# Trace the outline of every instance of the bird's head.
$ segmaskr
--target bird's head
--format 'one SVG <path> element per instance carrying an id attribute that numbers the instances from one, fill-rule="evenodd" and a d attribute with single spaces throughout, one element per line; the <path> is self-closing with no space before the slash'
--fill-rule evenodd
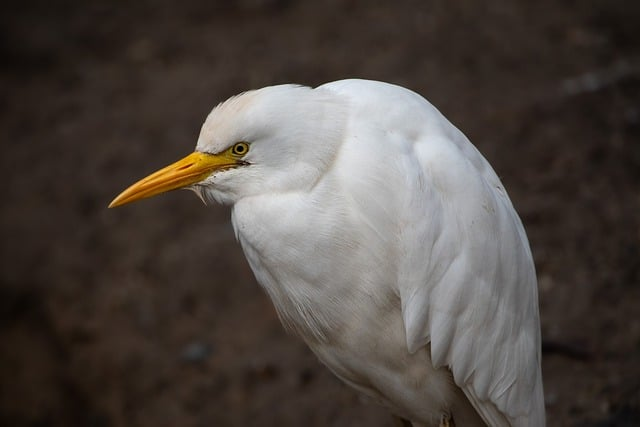
<path id="1" fill-rule="evenodd" d="M 344 99 L 329 91 L 293 85 L 280 85 L 247 92 L 229 99 L 212 110 L 202 127 L 195 151 L 184 158 L 142 179 L 125 190 L 112 201 L 109 207 L 114 207 L 176 189 L 183 188 L 194 190 L 205 202 L 213 200 L 223 203 L 233 203 L 244 197 L 272 192 L 302 191 L 313 186 L 330 167 L 339 149 L 347 118 L 347 107 Z"/>

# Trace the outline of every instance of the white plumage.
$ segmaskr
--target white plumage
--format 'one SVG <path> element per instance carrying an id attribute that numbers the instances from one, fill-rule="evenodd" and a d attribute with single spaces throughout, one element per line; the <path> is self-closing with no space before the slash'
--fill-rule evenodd
<path id="1" fill-rule="evenodd" d="M 419 426 L 439 426 L 448 416 L 459 426 L 545 426 L 540 360 L 540 335 L 535 271 L 525 231 L 498 177 L 476 148 L 426 100 L 407 89 L 384 83 L 360 80 L 342 80 L 314 88 L 290 85 L 269 87 L 236 96 L 214 108 L 204 124 L 194 154 L 137 183 L 114 200 L 113 206 L 179 187 L 192 188 L 204 199 L 232 205 L 232 225 L 257 280 L 270 296 L 284 326 L 300 336 L 337 377 Z"/>

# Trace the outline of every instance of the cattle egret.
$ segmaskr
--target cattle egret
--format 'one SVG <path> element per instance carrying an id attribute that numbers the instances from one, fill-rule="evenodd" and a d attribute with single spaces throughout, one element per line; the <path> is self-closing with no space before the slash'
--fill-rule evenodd
<path id="1" fill-rule="evenodd" d="M 110 208 L 178 188 L 192 189 L 205 203 L 213 201 L 231 206 L 233 227 L 255 277 L 270 297 L 284 326 L 302 339 L 336 376 L 415 426 L 545 426 L 541 368 L 540 333 L 535 270 L 525 231 L 499 178 L 477 148 L 428 101 L 408 89 L 385 83 L 361 80 L 341 80 L 313 88 L 295 85 L 279 85 L 246 92 L 217 105 L 207 117 L 198 139 L 195 152 L 136 183 L 115 198 Z"/>

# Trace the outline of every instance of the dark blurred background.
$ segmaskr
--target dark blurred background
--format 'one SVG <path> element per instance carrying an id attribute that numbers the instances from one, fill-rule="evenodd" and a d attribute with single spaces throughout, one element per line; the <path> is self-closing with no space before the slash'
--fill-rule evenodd
<path id="1" fill-rule="evenodd" d="M 258 287 L 232 234 L 227 207 L 205 207 L 189 192 L 177 192 L 115 210 L 105 209 L 112 198 L 136 179 L 192 151 L 203 119 L 214 105 L 239 91 L 287 81 L 312 85 L 347 77 L 371 78 L 404 85 L 424 95 L 469 136 L 491 162 L 505 184 L 529 234 L 539 275 L 545 389 L 549 426 L 640 426 L 640 2 L 616 0 L 463 1 L 324 1 L 246 0 L 242 1 L 139 1 L 135 2 L 29 1 L 4 3 L 0 17 L 0 114 L 2 187 L 0 281 L 0 424 L 4 426 L 212 426 L 216 425 L 313 426 L 392 426 L 386 411 L 363 401 L 322 367 L 302 343 L 284 333 L 267 298 Z"/>

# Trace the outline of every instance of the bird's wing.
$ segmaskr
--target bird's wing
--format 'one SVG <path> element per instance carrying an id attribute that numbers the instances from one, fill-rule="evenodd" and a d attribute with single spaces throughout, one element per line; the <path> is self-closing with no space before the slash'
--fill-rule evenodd
<path id="1" fill-rule="evenodd" d="M 419 171 L 417 177 L 407 173 L 406 185 L 410 188 L 403 203 L 400 232 L 403 252 L 399 286 L 409 351 L 414 352 L 429 344 L 434 367 L 450 367 L 456 382 L 485 421 L 491 426 L 544 426 L 544 413 L 540 364 L 540 340 L 535 271 L 524 229 L 500 181 L 486 161 L 464 136 L 450 124 L 446 132 L 430 136 L 413 144 L 412 169 Z"/>
<path id="2" fill-rule="evenodd" d="M 492 426 L 545 426 L 540 361 L 540 340 L 536 277 L 528 243 L 523 227 L 499 179 L 488 163 L 463 134 L 423 98 L 411 91 L 389 84 L 358 80 L 343 80 L 319 87 L 349 98 L 351 110 L 347 143 L 342 149 L 343 153 L 353 150 L 344 180 L 357 187 L 349 193 L 368 199 L 357 203 L 367 212 L 366 216 L 383 230 L 395 223 L 400 243 L 398 277 L 398 292 L 401 299 L 408 348 L 411 353 L 429 345 L 434 366 L 451 368 L 455 381 L 485 421 Z"/>

